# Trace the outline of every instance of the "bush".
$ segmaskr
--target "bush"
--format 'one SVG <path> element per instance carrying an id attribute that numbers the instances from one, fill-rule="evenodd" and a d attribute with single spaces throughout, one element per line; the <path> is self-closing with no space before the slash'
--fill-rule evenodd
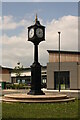
<path id="1" fill-rule="evenodd" d="M 6 89 L 11 89 L 12 87 L 12 85 L 10 84 L 6 84 Z"/>
<path id="2" fill-rule="evenodd" d="M 21 84 L 7 84 L 6 87 L 8 89 L 29 89 L 31 87 L 26 84 L 19 83 Z"/>

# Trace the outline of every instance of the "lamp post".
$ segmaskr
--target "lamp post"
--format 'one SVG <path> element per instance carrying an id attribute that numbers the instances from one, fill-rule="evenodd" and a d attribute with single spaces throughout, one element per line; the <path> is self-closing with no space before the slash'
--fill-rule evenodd
<path id="1" fill-rule="evenodd" d="M 59 87 L 59 93 L 60 91 L 60 33 L 62 32 L 58 32 L 59 36 L 59 71 L 58 75 Z"/>

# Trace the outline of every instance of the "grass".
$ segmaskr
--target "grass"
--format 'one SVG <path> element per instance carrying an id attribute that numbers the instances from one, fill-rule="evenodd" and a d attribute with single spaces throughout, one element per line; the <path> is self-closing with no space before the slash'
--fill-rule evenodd
<path id="1" fill-rule="evenodd" d="M 35 118 L 37 119 L 38 118 L 46 118 L 51 119 L 53 118 L 55 120 L 57 118 L 63 120 L 63 118 L 67 120 L 69 119 L 73 119 L 74 118 L 76 120 L 79 116 L 78 117 L 79 113 L 79 104 L 80 100 L 76 100 L 75 102 L 61 103 L 48 103 L 44 104 L 38 103 L 31 103 L 33 104 L 29 103 L 28 104 L 24 103 L 3 103 L 2 106 L 2 113 L 3 119 L 1 120 L 13 120 L 11 119 L 16 120 L 17 118 L 21 118 L 21 120 L 23 120 L 25 117 L 26 119 L 33 118 L 31 119 Z"/>

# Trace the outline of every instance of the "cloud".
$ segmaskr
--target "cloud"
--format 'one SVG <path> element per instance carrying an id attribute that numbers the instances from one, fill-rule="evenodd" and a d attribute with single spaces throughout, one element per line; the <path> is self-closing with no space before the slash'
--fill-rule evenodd
<path id="1" fill-rule="evenodd" d="M 12 16 L 3 16 L 2 29 L 5 30 L 13 30 L 19 27 L 23 26 L 24 27 L 31 23 L 29 20 L 27 20 L 23 19 L 17 22 L 13 19 L 16 19 Z M 1 18 L 0 17 L 0 19 L 1 19 Z"/>
<path id="2" fill-rule="evenodd" d="M 49 23 L 47 24 L 46 29 L 47 29 L 46 32 L 46 36 L 47 44 L 49 45 L 48 48 L 49 46 L 51 50 L 51 48 L 54 49 L 58 49 L 58 37 L 59 37 L 58 33 L 60 30 L 61 34 L 61 49 L 66 50 L 78 50 L 78 17 L 73 16 L 69 15 L 70 16 L 65 16 L 61 18 L 58 20 L 53 20 Z"/>
<path id="3" fill-rule="evenodd" d="M 70 16 L 62 16 L 64 17 L 57 19 L 59 20 L 54 19 L 50 22 L 47 22 L 46 25 L 46 41 L 40 43 L 39 48 L 39 60 L 42 65 L 46 65 L 48 61 L 49 56 L 47 52 L 48 49 L 52 49 L 53 50 L 58 49 L 58 44 L 59 38 L 58 31 L 61 31 L 61 49 L 64 50 L 70 50 L 77 51 L 78 49 L 78 17 L 69 15 Z M 7 66 L 14 67 L 18 61 L 22 63 L 24 67 L 30 66 L 33 62 L 34 56 L 33 49 L 34 47 L 32 43 L 28 41 L 27 40 L 27 29 L 25 29 L 24 31 L 17 36 L 17 35 L 9 37 L 8 35 L 4 34 L 3 37 L 2 42 L 3 40 L 3 56 L 2 54 L 3 60 L 3 65 Z M 13 22 L 11 21 L 12 17 L 10 18 L 8 18 L 6 22 L 14 23 L 14 20 Z M 23 26 L 25 22 L 22 20 L 21 20 L 18 24 L 19 27 L 20 22 Z M 31 22 L 29 21 L 28 21 L 27 25 Z M 7 30 L 7 25 L 6 28 Z"/>
<path id="4" fill-rule="evenodd" d="M 2 28 L 2 17 L 0 15 L 0 31 Z"/>
<path id="5" fill-rule="evenodd" d="M 32 49 L 33 51 L 32 46 L 27 40 L 27 35 L 26 35 L 24 30 L 23 33 L 18 36 L 16 36 L 8 37 L 8 36 L 4 34 L 2 39 L 3 43 L 2 42 L 3 46 L 2 57 L 2 61 L 5 66 L 7 65 L 8 66 L 13 66 L 13 68 L 16 64 L 16 63 L 20 61 L 21 63 L 25 64 L 27 64 L 29 60 L 29 65 L 31 61 L 32 64 L 32 59 L 33 59 L 31 55 L 32 53 Z M 24 62 L 25 60 L 25 63 Z"/>

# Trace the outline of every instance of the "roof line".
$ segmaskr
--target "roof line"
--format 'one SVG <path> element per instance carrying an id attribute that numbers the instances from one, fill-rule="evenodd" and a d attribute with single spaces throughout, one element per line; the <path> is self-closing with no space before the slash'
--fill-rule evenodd
<path id="1" fill-rule="evenodd" d="M 62 51 L 61 49 L 60 53 L 69 54 L 80 54 L 80 52 L 78 51 Z M 50 53 L 58 53 L 60 51 L 58 50 L 47 50 L 49 54 Z"/>

